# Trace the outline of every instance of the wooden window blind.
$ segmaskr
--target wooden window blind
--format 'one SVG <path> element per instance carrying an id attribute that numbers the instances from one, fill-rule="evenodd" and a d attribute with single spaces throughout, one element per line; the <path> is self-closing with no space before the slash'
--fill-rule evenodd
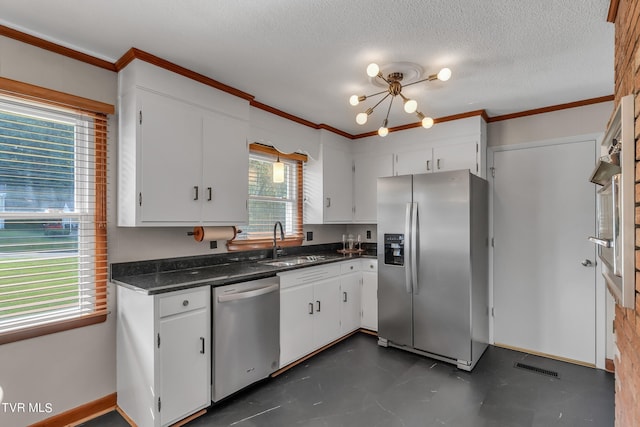
<path id="1" fill-rule="evenodd" d="M 284 154 L 271 147 L 258 144 L 251 144 L 249 160 L 249 187 L 248 204 L 249 220 L 247 225 L 241 227 L 242 231 L 238 234 L 234 240 L 228 242 L 228 250 L 242 250 L 272 247 L 274 226 L 277 220 L 282 223 L 285 234 L 285 242 L 280 241 L 280 231 L 278 230 L 278 246 L 297 246 L 302 244 L 303 238 L 302 210 L 303 186 L 303 174 L 302 163 L 306 160 L 306 156 L 301 154 Z M 285 164 L 285 180 L 281 183 L 273 183 L 273 164 L 278 158 Z"/>
<path id="2" fill-rule="evenodd" d="M 33 96 L 21 97 L 0 89 L 0 344 L 104 321 L 107 313 L 107 243 L 106 236 L 107 136 L 107 118 L 106 114 L 35 100 Z"/>

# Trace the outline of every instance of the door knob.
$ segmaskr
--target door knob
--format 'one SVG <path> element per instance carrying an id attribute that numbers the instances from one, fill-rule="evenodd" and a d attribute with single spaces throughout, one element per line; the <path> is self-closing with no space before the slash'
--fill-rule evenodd
<path id="1" fill-rule="evenodd" d="M 586 259 L 582 261 L 581 264 L 586 267 L 590 267 L 594 265 L 592 261 L 588 259 Z"/>

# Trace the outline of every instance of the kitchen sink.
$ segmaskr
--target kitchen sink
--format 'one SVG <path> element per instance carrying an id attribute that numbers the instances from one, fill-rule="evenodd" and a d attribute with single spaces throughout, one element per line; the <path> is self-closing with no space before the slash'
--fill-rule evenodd
<path id="1" fill-rule="evenodd" d="M 304 256 L 285 258 L 270 260 L 260 261 L 260 263 L 271 266 L 280 267 L 295 266 L 297 265 L 311 263 L 321 261 L 327 258 L 324 256 L 315 256 L 311 255 L 309 256 Z"/>

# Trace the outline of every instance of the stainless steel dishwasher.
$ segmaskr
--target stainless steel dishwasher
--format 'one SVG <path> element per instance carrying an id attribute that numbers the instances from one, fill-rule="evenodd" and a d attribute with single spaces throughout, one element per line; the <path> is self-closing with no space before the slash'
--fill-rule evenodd
<path id="1" fill-rule="evenodd" d="M 255 382 L 267 377 L 279 367 L 279 277 L 272 277 L 213 288 L 212 296 L 213 366 L 212 400 L 215 402 Z"/>

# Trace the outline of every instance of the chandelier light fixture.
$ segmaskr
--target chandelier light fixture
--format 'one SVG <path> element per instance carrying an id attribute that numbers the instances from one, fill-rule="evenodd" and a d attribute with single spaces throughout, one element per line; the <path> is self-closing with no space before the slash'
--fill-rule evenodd
<path id="1" fill-rule="evenodd" d="M 352 95 L 349 101 L 352 106 L 356 106 L 361 102 L 369 98 L 386 93 L 384 97 L 378 101 L 375 105 L 356 115 L 356 122 L 361 125 L 367 124 L 368 116 L 371 115 L 375 108 L 383 102 L 387 98 L 391 97 L 385 118 L 382 123 L 382 125 L 378 130 L 378 134 L 382 137 L 386 136 L 389 132 L 388 125 L 388 119 L 394 99 L 398 96 L 402 99 L 405 112 L 411 114 L 415 113 L 424 128 L 429 128 L 433 126 L 434 121 L 431 117 L 425 116 L 422 112 L 418 111 L 417 101 L 408 98 L 402 94 L 402 88 L 426 81 L 431 81 L 435 80 L 446 81 L 451 77 L 451 70 L 448 68 L 443 68 L 436 74 L 430 75 L 426 78 L 411 82 L 403 86 L 401 82 L 404 77 L 404 73 L 399 71 L 391 72 L 385 77 L 377 64 L 371 63 L 367 68 L 367 75 L 377 81 L 388 86 L 388 89 L 369 95 Z"/>

